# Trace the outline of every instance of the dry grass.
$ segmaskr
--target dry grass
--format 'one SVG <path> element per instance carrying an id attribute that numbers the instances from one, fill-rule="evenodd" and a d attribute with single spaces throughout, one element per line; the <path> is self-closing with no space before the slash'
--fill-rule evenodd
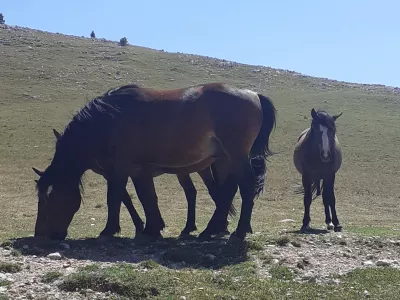
<path id="1" fill-rule="evenodd" d="M 237 64 L 229 65 L 210 58 L 169 53 L 131 46 L 121 47 L 116 43 L 44 33 L 38 31 L 6 29 L 0 28 L 0 198 L 1 208 L 0 239 L 25 236 L 33 234 L 37 205 L 34 182 L 36 175 L 31 171 L 31 166 L 42 168 L 47 166 L 54 152 L 54 139 L 51 128 L 62 130 L 75 110 L 87 101 L 109 88 L 131 82 L 158 88 L 172 88 L 213 81 L 222 81 L 254 89 L 271 96 L 278 110 L 278 122 L 276 131 L 272 135 L 272 149 L 279 152 L 270 162 L 266 192 L 257 201 L 254 208 L 253 231 L 273 233 L 289 225 L 277 221 L 287 218 L 295 219 L 296 223 L 290 223 L 289 229 L 299 229 L 303 212 L 301 198 L 293 194 L 293 186 L 301 180 L 292 163 L 292 151 L 298 134 L 309 125 L 311 107 L 324 108 L 333 113 L 345 112 L 338 122 L 338 135 L 344 150 L 344 164 L 337 177 L 337 211 L 345 230 L 368 234 L 398 234 L 399 225 L 400 155 L 398 149 L 400 134 L 398 127 L 400 111 L 400 95 L 381 87 L 355 86 L 268 68 L 258 68 L 262 72 L 253 72 L 254 67 Z M 70 228 L 70 237 L 95 237 L 102 230 L 106 220 L 105 197 L 105 180 L 88 172 L 86 177 L 84 204 L 76 215 Z M 187 202 L 175 176 L 165 175 L 155 179 L 161 211 L 166 222 L 165 236 L 176 236 L 184 226 Z M 198 229 L 203 230 L 213 211 L 213 204 L 198 176 L 193 175 L 198 191 Z M 321 199 L 312 204 L 312 224 L 316 227 L 322 227 L 324 218 Z M 122 236 L 133 236 L 133 225 L 127 213 L 123 209 L 122 224 Z M 131 183 L 129 188 L 137 208 L 141 210 Z M 235 204 L 240 205 L 239 194 Z M 233 219 L 231 229 L 237 224 Z"/>

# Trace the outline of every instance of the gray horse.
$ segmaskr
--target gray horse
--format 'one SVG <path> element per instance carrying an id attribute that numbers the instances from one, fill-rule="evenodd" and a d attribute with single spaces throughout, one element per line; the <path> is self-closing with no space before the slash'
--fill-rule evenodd
<path id="1" fill-rule="evenodd" d="M 323 180 L 322 189 L 322 195 L 326 219 L 327 229 L 337 232 L 342 231 L 342 225 L 340 225 L 336 212 L 334 186 L 336 173 L 341 166 L 342 160 L 342 155 L 341 148 L 336 133 L 335 121 L 342 115 L 342 113 L 336 116 L 329 115 L 326 111 L 320 110 L 316 111 L 312 108 L 311 113 L 312 118 L 311 127 L 303 131 L 298 139 L 294 152 L 294 164 L 299 173 L 302 174 L 302 183 L 303 187 L 301 190 L 304 195 L 304 210 L 303 224 L 301 228 L 301 233 L 310 229 L 310 206 L 313 199 L 313 194 L 316 194 L 315 198 L 321 194 L 321 180 Z"/>

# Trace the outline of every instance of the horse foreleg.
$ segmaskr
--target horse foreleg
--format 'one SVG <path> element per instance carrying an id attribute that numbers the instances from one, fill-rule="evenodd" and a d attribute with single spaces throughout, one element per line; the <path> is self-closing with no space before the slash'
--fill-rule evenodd
<path id="1" fill-rule="evenodd" d="M 303 224 L 301 228 L 301 232 L 306 232 L 310 227 L 309 225 L 311 220 L 310 215 L 310 208 L 312 200 L 312 192 L 311 185 L 312 183 L 310 179 L 305 175 L 302 176 L 302 180 L 304 191 L 304 211 Z"/>
<path id="2" fill-rule="evenodd" d="M 107 180 L 107 200 L 108 214 L 107 221 L 106 225 L 104 229 L 100 234 L 102 236 L 112 236 L 115 234 L 120 232 L 120 219 L 121 200 L 125 197 L 125 193 L 127 193 L 126 188 L 127 178 L 122 183 L 112 179 Z"/>
<path id="3" fill-rule="evenodd" d="M 122 201 L 126 207 L 128 211 L 135 226 L 136 231 L 136 235 L 142 232 L 144 228 L 144 223 L 137 212 L 133 205 L 131 198 L 126 190 L 123 196 Z"/>
<path id="4" fill-rule="evenodd" d="M 195 221 L 196 217 L 196 201 L 197 191 L 191 179 L 189 174 L 179 174 L 177 176 L 178 180 L 184 191 L 187 201 L 187 217 L 186 224 L 185 228 L 181 231 L 181 236 L 187 235 L 194 231 L 198 230 L 197 229 Z"/>
<path id="5" fill-rule="evenodd" d="M 323 198 L 326 198 L 329 204 L 332 215 L 332 221 L 334 228 L 334 232 L 338 232 L 342 231 L 342 225 L 340 225 L 337 215 L 336 210 L 336 202 L 334 190 L 335 174 L 332 175 L 332 176 L 326 179 L 324 179 L 323 194 Z"/>
<path id="6" fill-rule="evenodd" d="M 331 230 L 334 229 L 334 225 L 332 223 L 331 214 L 330 209 L 329 200 L 327 197 L 325 191 L 323 195 L 323 200 L 325 215 L 325 222 L 327 226 L 327 230 Z"/>

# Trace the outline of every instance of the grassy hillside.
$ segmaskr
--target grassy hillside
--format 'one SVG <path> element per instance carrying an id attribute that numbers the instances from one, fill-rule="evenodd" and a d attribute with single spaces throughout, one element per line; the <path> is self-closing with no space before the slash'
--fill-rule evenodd
<path id="1" fill-rule="evenodd" d="M 2 26 L 0 30 L 0 183 L 0 239 L 32 234 L 37 206 L 34 183 L 35 176 L 30 166 L 46 167 L 54 152 L 54 139 L 51 128 L 62 130 L 76 109 L 92 98 L 102 93 L 109 88 L 132 82 L 148 87 L 173 88 L 206 82 L 221 81 L 256 90 L 270 96 L 278 109 L 277 129 L 272 136 L 272 150 L 280 152 L 270 161 L 266 193 L 257 201 L 254 208 L 253 229 L 257 232 L 275 232 L 289 225 L 277 222 L 288 217 L 295 220 L 290 226 L 300 227 L 303 210 L 301 198 L 293 194 L 293 186 L 301 180 L 292 163 L 292 150 L 298 135 L 309 124 L 311 107 L 323 108 L 333 113 L 344 112 L 338 123 L 338 135 L 344 151 L 344 164 L 337 177 L 337 208 L 339 218 L 344 225 L 344 230 L 370 234 L 398 234 L 400 209 L 400 152 L 398 148 L 400 144 L 399 118 L 400 114 L 400 93 L 398 89 L 381 86 L 360 85 L 304 76 L 298 73 L 264 67 L 246 65 L 199 56 L 159 51 L 135 46 L 122 47 L 113 42 L 68 36 L 21 28 Z M 89 172 L 86 177 L 84 205 L 76 216 L 70 229 L 71 237 L 97 236 L 105 223 L 105 181 Z M 161 210 L 167 225 L 164 235 L 177 235 L 183 227 L 186 213 L 186 200 L 175 176 L 165 175 L 155 179 Z M 198 189 L 198 229 L 203 230 L 213 209 L 212 203 L 197 175 L 194 175 Z M 323 227 L 323 210 L 320 198 L 312 206 L 312 226 Z M 132 236 L 132 225 L 125 210 L 123 210 L 123 235 Z M 129 188 L 136 203 L 136 197 L 130 183 Z M 233 219 L 231 229 L 237 220 Z"/>

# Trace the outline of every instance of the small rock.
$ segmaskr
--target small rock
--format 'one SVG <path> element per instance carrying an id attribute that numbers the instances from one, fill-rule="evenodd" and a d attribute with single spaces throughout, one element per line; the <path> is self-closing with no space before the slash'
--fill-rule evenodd
<path id="1" fill-rule="evenodd" d="M 297 261 L 297 267 L 300 269 L 304 269 L 305 267 L 305 265 L 303 261 L 299 261 L 298 263 Z"/>
<path id="2" fill-rule="evenodd" d="M 351 255 L 347 253 L 343 253 L 343 257 L 347 258 L 351 258 Z"/>
<path id="3" fill-rule="evenodd" d="M 0 293 L 2 293 L 2 294 L 6 292 L 7 290 L 7 288 L 3 286 L 1 287 L 0 288 Z"/>
<path id="4" fill-rule="evenodd" d="M 339 245 L 347 245 L 347 242 L 345 240 L 341 240 L 339 243 Z"/>
<path id="5" fill-rule="evenodd" d="M 188 299 L 184 296 L 182 296 L 178 299 L 183 300 L 185 300 Z"/>
<path id="6" fill-rule="evenodd" d="M 49 258 L 55 260 L 60 260 L 62 257 L 60 253 L 58 252 L 54 252 L 56 253 L 51 253 L 46 256 Z"/>
<path id="7" fill-rule="evenodd" d="M 89 225 L 94 226 L 96 225 L 92 223 L 92 224 Z"/>
<path id="8" fill-rule="evenodd" d="M 70 249 L 71 248 L 69 244 L 65 243 L 60 243 L 60 245 L 59 246 L 64 249 Z"/>
<path id="9" fill-rule="evenodd" d="M 370 260 L 366 260 L 368 261 L 364 261 L 362 264 L 365 266 L 373 266 L 374 264 L 374 262 Z"/>
<path id="10" fill-rule="evenodd" d="M 63 264 L 63 268 L 69 268 L 71 265 L 71 263 L 69 262 L 67 262 Z"/>
<path id="11" fill-rule="evenodd" d="M 301 247 L 301 243 L 297 241 L 292 241 L 291 244 L 295 247 L 300 248 Z"/>
<path id="12" fill-rule="evenodd" d="M 365 297 L 369 297 L 370 295 L 368 291 L 366 290 L 364 290 L 363 294 Z"/>
<path id="13" fill-rule="evenodd" d="M 279 259 L 275 259 L 277 258 L 274 259 L 270 262 L 274 265 L 279 264 Z"/>
<path id="14" fill-rule="evenodd" d="M 95 221 L 95 218 L 92 218 L 89 220 L 94 221 Z"/>
<path id="15" fill-rule="evenodd" d="M 385 266 L 383 267 L 388 266 L 389 266 L 393 263 L 389 260 L 384 259 L 382 260 L 378 260 L 376 263 L 377 266 Z"/>
<path id="16" fill-rule="evenodd" d="M 279 222 L 284 223 L 295 222 L 295 220 L 291 219 L 282 219 L 284 220 L 280 220 Z"/>
<path id="17" fill-rule="evenodd" d="M 207 260 L 214 261 L 216 258 L 216 256 L 211 254 L 206 254 L 205 257 Z"/>

